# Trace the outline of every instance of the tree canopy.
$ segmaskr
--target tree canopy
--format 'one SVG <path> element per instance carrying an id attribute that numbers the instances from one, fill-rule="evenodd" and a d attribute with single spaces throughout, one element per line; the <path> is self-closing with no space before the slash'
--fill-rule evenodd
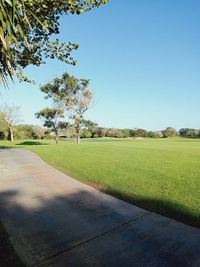
<path id="1" fill-rule="evenodd" d="M 52 59 L 56 58 L 66 63 L 75 64 L 76 62 L 71 56 L 71 51 L 78 49 L 78 44 L 72 43 L 60 42 L 58 39 L 52 40 L 52 35 L 56 35 L 59 34 L 59 20 L 61 15 L 70 14 L 75 14 L 79 15 L 108 2 L 108 0 L 88 0 L 86 1 L 78 0 L 0 0 L 0 80 L 5 83 L 8 76 L 12 78 L 15 73 L 21 80 L 29 80 L 22 74 L 22 69 L 31 64 L 39 66 L 48 58 Z"/>
<path id="2" fill-rule="evenodd" d="M 51 82 L 46 84 L 40 88 L 42 92 L 44 92 L 47 98 L 51 98 L 54 102 L 68 112 L 69 118 L 73 120 L 75 126 L 77 138 L 77 143 L 81 142 L 80 141 L 80 133 L 82 120 L 84 119 L 84 113 L 89 109 L 93 96 L 92 91 L 88 88 L 89 84 L 89 80 L 83 79 L 79 79 L 65 72 L 60 78 L 56 78 Z"/>

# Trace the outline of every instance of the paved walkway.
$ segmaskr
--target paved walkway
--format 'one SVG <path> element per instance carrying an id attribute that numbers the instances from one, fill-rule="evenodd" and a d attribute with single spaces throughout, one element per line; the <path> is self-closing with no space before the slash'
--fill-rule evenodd
<path id="1" fill-rule="evenodd" d="M 200 266 L 200 230 L 161 216 L 134 206 L 100 192 L 69 177 L 57 171 L 46 164 L 31 152 L 17 149 L 0 150 L 0 219 L 8 232 L 12 243 L 18 255 L 27 266 L 51 266 L 62 267 L 87 266 L 96 267 L 107 266 L 112 267 L 145 266 L 177 266 Z"/>

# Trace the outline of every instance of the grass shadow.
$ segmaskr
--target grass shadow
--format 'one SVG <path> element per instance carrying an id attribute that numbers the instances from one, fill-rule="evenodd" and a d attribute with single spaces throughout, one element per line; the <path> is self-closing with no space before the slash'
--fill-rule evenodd
<path id="1" fill-rule="evenodd" d="M 40 145 L 47 145 L 47 143 L 45 143 L 37 141 L 26 141 L 22 142 L 15 145 L 21 146 L 25 146 Z"/>

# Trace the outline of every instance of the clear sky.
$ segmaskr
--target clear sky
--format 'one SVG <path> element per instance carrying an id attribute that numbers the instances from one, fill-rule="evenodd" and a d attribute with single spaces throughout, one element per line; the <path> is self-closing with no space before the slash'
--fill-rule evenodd
<path id="1" fill-rule="evenodd" d="M 199 103 L 200 95 L 200 0 L 169 0 L 165 1 L 157 0 L 110 0 L 109 4 L 84 15 L 76 16 L 69 15 L 62 18 L 60 40 L 76 42 L 80 44 L 79 50 L 73 54 L 79 63 L 74 67 L 55 61 L 48 61 L 46 65 L 39 67 L 29 67 L 26 73 L 39 84 L 43 84 L 66 71 L 75 75 L 80 78 L 91 78 L 91 88 L 95 93 L 95 102 L 91 110 L 87 113 L 86 117 L 97 122 L 100 126 L 122 128 L 144 128 L 148 130 L 157 130 L 170 126 L 179 129 L 183 127 L 200 128 L 200 107 Z M 23 123 L 40 124 L 34 117 L 35 112 L 48 105 L 39 89 L 39 85 L 17 83 L 8 90 L 1 88 L 0 103 L 14 104 L 22 107 Z"/>

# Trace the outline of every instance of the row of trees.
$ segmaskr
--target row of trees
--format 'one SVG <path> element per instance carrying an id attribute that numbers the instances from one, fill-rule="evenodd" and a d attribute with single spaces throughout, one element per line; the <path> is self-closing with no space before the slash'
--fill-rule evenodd
<path id="1" fill-rule="evenodd" d="M 36 118 L 41 118 L 44 123 L 44 127 L 32 125 L 24 124 L 18 124 L 20 117 L 19 107 L 9 106 L 5 105 L 0 107 L 0 139 L 7 139 L 13 141 L 15 137 L 16 140 L 28 139 L 32 139 L 55 138 L 57 144 L 59 138 L 77 138 L 77 127 L 76 120 L 71 122 L 66 122 L 65 113 L 63 109 L 56 107 L 50 108 L 46 108 L 36 113 Z M 200 137 L 200 130 L 187 128 L 182 128 L 177 132 L 173 127 L 169 127 L 164 130 L 160 131 L 147 131 L 144 129 L 125 129 L 107 128 L 98 126 L 98 124 L 90 120 L 86 120 L 83 118 L 78 122 L 79 132 L 78 130 L 79 135 L 78 139 L 83 138 L 113 137 L 118 138 L 164 138 L 176 136 L 189 137 Z"/>
<path id="2" fill-rule="evenodd" d="M 126 138 L 132 138 L 136 137 L 145 138 L 163 138 L 175 136 L 178 134 L 174 128 L 169 127 L 162 131 L 148 131 L 144 129 L 122 129 L 110 128 L 106 128 L 95 126 L 96 125 L 95 123 L 92 129 L 84 126 L 82 133 L 82 137 L 107 137 Z M 93 123 L 89 121 L 91 125 Z"/>

